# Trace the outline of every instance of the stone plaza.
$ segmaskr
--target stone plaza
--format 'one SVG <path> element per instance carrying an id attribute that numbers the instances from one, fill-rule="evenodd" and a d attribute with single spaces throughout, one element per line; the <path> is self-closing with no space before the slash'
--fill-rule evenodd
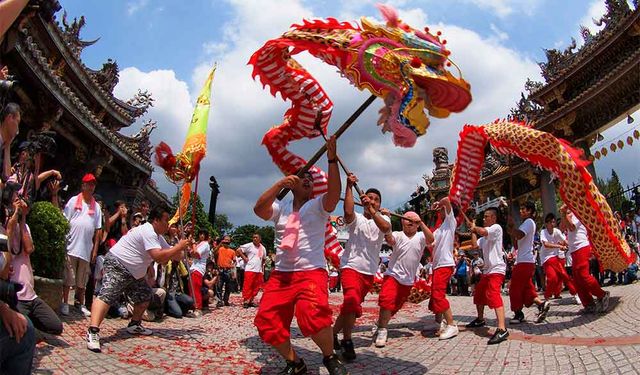
<path id="1" fill-rule="evenodd" d="M 377 316 L 377 295 L 368 295 L 354 338 L 358 358 L 346 367 L 353 374 L 640 374 L 640 314 L 640 288 L 634 284 L 607 288 L 611 293 L 611 306 L 608 313 L 601 315 L 583 315 L 568 294 L 554 301 L 546 323 L 534 324 L 535 308 L 525 311 L 528 322 L 510 327 L 509 341 L 493 346 L 485 345 L 491 333 L 487 327 L 473 330 L 465 329 L 464 324 L 476 317 L 472 297 L 450 297 L 454 316 L 460 328 L 460 335 L 447 341 L 441 341 L 434 337 L 436 327 L 426 301 L 420 304 L 407 304 L 391 321 L 387 347 L 375 348 L 370 333 Z M 165 317 L 161 322 L 144 324 L 155 333 L 145 337 L 128 335 L 125 331 L 127 320 L 107 319 L 101 330 L 103 352 L 98 354 L 86 350 L 85 337 L 88 321 L 77 312 L 65 320 L 63 335 L 57 338 L 48 337 L 38 344 L 34 368 L 36 374 L 86 374 L 90 373 L 145 374 L 275 374 L 284 366 L 284 362 L 275 351 L 261 341 L 253 324 L 256 309 L 242 309 L 239 296 L 232 296 L 233 306 L 210 311 L 201 317 L 177 319 Z M 319 351 L 310 338 L 303 338 L 294 322 L 293 343 L 300 356 L 306 360 L 311 374 L 326 374 Z M 342 300 L 341 293 L 332 293 L 329 298 L 335 315 Z M 488 326 L 495 327 L 495 313 L 487 309 Z M 508 310 L 508 297 L 503 296 L 508 317 L 512 315 Z"/>

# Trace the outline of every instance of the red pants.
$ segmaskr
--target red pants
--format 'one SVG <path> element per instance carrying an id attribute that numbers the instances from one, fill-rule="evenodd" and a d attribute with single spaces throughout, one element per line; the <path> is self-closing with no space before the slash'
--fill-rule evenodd
<path id="1" fill-rule="evenodd" d="M 571 254 L 572 258 L 572 278 L 579 297 L 582 303 L 585 307 L 593 302 L 592 296 L 596 296 L 598 298 L 602 298 L 605 294 L 597 281 L 589 272 L 589 259 L 591 251 L 591 246 L 587 246 L 577 250 Z"/>
<path id="2" fill-rule="evenodd" d="M 262 285 L 263 281 L 263 274 L 258 272 L 244 271 L 244 277 L 242 295 L 243 301 L 247 302 L 252 300 L 257 294 Z"/>
<path id="3" fill-rule="evenodd" d="M 346 268 L 341 270 L 341 278 L 344 301 L 340 308 L 340 315 L 350 314 L 354 314 L 359 318 L 362 314 L 362 304 L 367 294 L 371 289 L 373 285 L 373 275 L 367 275 L 352 269 Z"/>
<path id="4" fill-rule="evenodd" d="M 535 263 L 519 263 L 513 267 L 509 292 L 511 310 L 515 312 L 522 310 L 523 307 L 529 307 L 534 303 L 534 299 L 538 297 L 532 278 L 535 272 Z"/>
<path id="5" fill-rule="evenodd" d="M 195 309 L 202 310 L 202 295 L 201 290 L 203 283 L 203 275 L 198 271 L 191 271 L 191 281 L 193 284 L 193 289 L 196 296 L 192 296 L 195 302 Z"/>
<path id="6" fill-rule="evenodd" d="M 501 294 L 501 289 L 505 276 L 502 274 L 483 274 L 474 291 L 473 298 L 474 305 L 488 305 L 492 310 L 503 306 L 503 302 Z"/>
<path id="7" fill-rule="evenodd" d="M 442 267 L 438 268 L 433 271 L 431 296 L 429 302 L 429 309 L 435 314 L 443 313 L 451 307 L 446 297 L 447 286 L 453 274 L 455 267 L 451 267 Z"/>
<path id="8" fill-rule="evenodd" d="M 396 279 L 391 276 L 385 275 L 382 284 L 378 302 L 381 309 L 390 310 L 393 316 L 399 311 L 408 298 L 410 294 L 412 286 L 400 284 Z"/>
<path id="9" fill-rule="evenodd" d="M 569 291 L 572 295 L 576 295 L 576 290 L 572 281 L 566 271 L 563 262 L 556 256 L 546 260 L 543 266 L 546 277 L 545 299 L 549 299 L 554 296 L 559 296 L 562 290 L 563 283 L 568 287 Z"/>
<path id="10" fill-rule="evenodd" d="M 328 303 L 328 292 L 327 288 L 328 278 L 326 270 L 322 269 L 313 269 L 315 270 L 289 272 L 273 271 L 268 281 L 265 285 L 260 305 L 254 323 L 258 330 L 260 336 L 264 342 L 275 346 L 283 343 L 290 339 L 290 328 L 294 313 L 303 336 L 311 336 L 328 327 L 332 327 L 332 311 Z"/>

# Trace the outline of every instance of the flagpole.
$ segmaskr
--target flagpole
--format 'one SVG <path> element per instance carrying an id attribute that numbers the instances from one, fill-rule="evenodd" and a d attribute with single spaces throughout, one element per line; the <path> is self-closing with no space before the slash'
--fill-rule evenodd
<path id="1" fill-rule="evenodd" d="M 181 235 L 181 239 L 185 239 L 185 234 L 183 222 L 183 216 L 181 212 L 181 204 L 180 206 L 181 198 L 181 190 L 184 185 L 184 181 L 176 182 L 178 202 L 178 211 L 180 226 Z M 183 259 L 186 268 L 188 272 L 189 282 L 189 286 L 191 293 L 191 295 L 194 300 L 194 310 L 195 308 L 195 290 L 193 284 L 192 276 L 189 263 L 188 261 L 187 252 L 183 252 Z"/>
<path id="2" fill-rule="evenodd" d="M 194 227 L 194 233 L 195 231 L 197 221 L 196 216 L 196 202 L 198 187 L 199 175 L 199 171 L 196 175 L 195 180 L 194 194 L 192 208 L 192 218 L 191 218 L 193 229 Z"/>

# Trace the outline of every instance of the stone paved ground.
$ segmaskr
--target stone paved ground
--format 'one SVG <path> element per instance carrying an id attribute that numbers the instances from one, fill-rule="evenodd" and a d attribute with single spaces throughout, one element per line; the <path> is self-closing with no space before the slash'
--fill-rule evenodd
<path id="1" fill-rule="evenodd" d="M 569 297 L 554 301 L 547 322 L 542 324 L 527 323 L 509 328 L 511 333 L 510 340 L 496 346 L 486 346 L 490 329 L 465 330 L 463 325 L 476 315 L 470 297 L 451 297 L 452 307 L 461 331 L 459 336 L 448 341 L 434 339 L 435 325 L 424 301 L 421 305 L 408 304 L 391 322 L 388 345 L 380 350 L 372 345 L 370 332 L 377 315 L 376 296 L 368 296 L 362 318 L 358 320 L 359 327 L 354 335 L 358 359 L 348 367 L 352 374 L 584 374 L 640 374 L 640 284 L 607 288 L 612 293 L 612 307 L 605 315 L 582 315 Z M 236 305 L 207 313 L 202 318 L 188 319 L 165 318 L 162 322 L 145 324 L 154 331 L 154 336 L 134 337 L 125 332 L 126 321 L 118 319 L 106 320 L 101 331 L 104 352 L 99 354 L 86 350 L 84 339 L 87 321 L 78 315 L 66 320 L 63 335 L 58 338 L 48 338 L 37 346 L 36 374 L 75 374 L 98 373 L 137 374 L 275 374 L 284 363 L 275 352 L 261 342 L 252 323 L 255 309 L 243 309 L 237 306 L 239 300 L 236 295 L 232 300 Z M 310 339 L 303 338 L 298 330 L 294 328 L 293 342 L 300 355 L 307 361 L 311 374 L 326 374 L 319 352 Z M 341 294 L 332 294 L 331 304 L 337 308 L 341 301 Z M 495 323 L 493 311 L 487 311 L 488 323 L 493 328 Z M 528 320 L 534 318 L 534 308 L 526 312 Z"/>

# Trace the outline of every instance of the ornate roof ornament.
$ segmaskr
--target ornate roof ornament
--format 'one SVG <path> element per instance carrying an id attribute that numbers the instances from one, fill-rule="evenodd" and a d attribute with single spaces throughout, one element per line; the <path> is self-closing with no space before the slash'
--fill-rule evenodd
<path id="1" fill-rule="evenodd" d="M 144 92 L 138 88 L 138 93 L 132 98 L 125 103 L 135 108 L 133 115 L 135 117 L 141 116 L 147 112 L 149 107 L 152 107 L 154 99 L 152 98 L 152 94 L 145 90 Z"/>
<path id="2" fill-rule="evenodd" d="M 563 52 L 556 49 L 544 49 L 546 55 L 547 61 L 546 63 L 538 63 L 541 69 L 541 73 L 547 84 L 551 81 L 565 69 L 569 67 L 573 61 L 576 55 L 574 51 L 577 45 L 575 39 L 571 38 L 572 42 Z"/>
<path id="3" fill-rule="evenodd" d="M 580 33 L 584 41 L 585 45 L 590 43 L 593 41 L 594 37 L 594 36 L 591 32 L 587 27 L 581 25 L 580 28 Z"/>
<path id="4" fill-rule="evenodd" d="M 524 93 L 521 93 L 521 97 L 517 104 L 516 108 L 511 108 L 509 118 L 513 120 L 525 122 L 533 122 L 543 114 L 544 108 L 540 106 L 531 100 L 529 96 L 525 96 Z M 532 82 L 528 80 L 527 83 Z M 527 89 L 525 84 L 525 89 Z"/>
<path id="5" fill-rule="evenodd" d="M 507 165 L 507 163 L 504 156 L 498 153 L 494 150 L 493 146 L 490 146 L 490 149 L 485 158 L 481 171 L 481 179 L 486 178 L 490 176 L 495 173 L 498 168 L 502 165 Z"/>
<path id="6" fill-rule="evenodd" d="M 572 37 L 572 43 L 566 50 L 560 51 L 555 49 L 545 50 L 547 59 L 547 63 L 540 63 L 541 73 L 547 83 L 549 83 L 563 74 L 566 69 L 570 68 L 572 64 L 582 60 L 587 56 L 600 41 L 605 39 L 614 29 L 623 24 L 623 22 L 633 11 L 626 0 L 605 0 L 607 12 L 599 19 L 593 19 L 594 24 L 598 26 L 605 26 L 602 30 L 595 34 L 582 25 L 580 28 L 580 33 L 585 43 L 578 50 L 574 51 L 576 47 L 576 42 Z M 633 1 L 635 9 L 638 9 L 638 0 Z"/>
<path id="7" fill-rule="evenodd" d="M 74 18 L 72 23 L 70 25 L 67 21 L 67 15 L 66 11 L 63 12 L 62 23 L 64 27 L 62 31 L 64 38 L 73 54 L 78 58 L 85 47 L 95 44 L 100 38 L 98 38 L 92 41 L 84 41 L 80 39 L 80 31 L 84 26 L 86 22 L 84 16 L 81 16 L 80 19 Z"/>
<path id="8" fill-rule="evenodd" d="M 601 18 L 597 20 L 593 20 L 596 25 L 599 26 L 605 25 L 605 28 L 613 27 L 628 15 L 631 11 L 631 10 L 626 0 L 605 0 L 607 11 Z M 639 1 L 635 0 L 634 5 L 637 9 L 638 2 Z"/>
<path id="9" fill-rule="evenodd" d="M 157 122 L 150 119 L 144 123 L 139 132 L 133 135 L 131 139 L 136 145 L 134 150 L 141 157 L 145 160 L 150 161 L 153 152 L 153 148 L 150 142 L 150 135 L 157 126 Z"/>
<path id="10" fill-rule="evenodd" d="M 119 68 L 117 62 L 109 58 L 103 65 L 101 70 L 92 72 L 97 83 L 106 91 L 112 93 L 114 88 L 119 81 Z"/>

